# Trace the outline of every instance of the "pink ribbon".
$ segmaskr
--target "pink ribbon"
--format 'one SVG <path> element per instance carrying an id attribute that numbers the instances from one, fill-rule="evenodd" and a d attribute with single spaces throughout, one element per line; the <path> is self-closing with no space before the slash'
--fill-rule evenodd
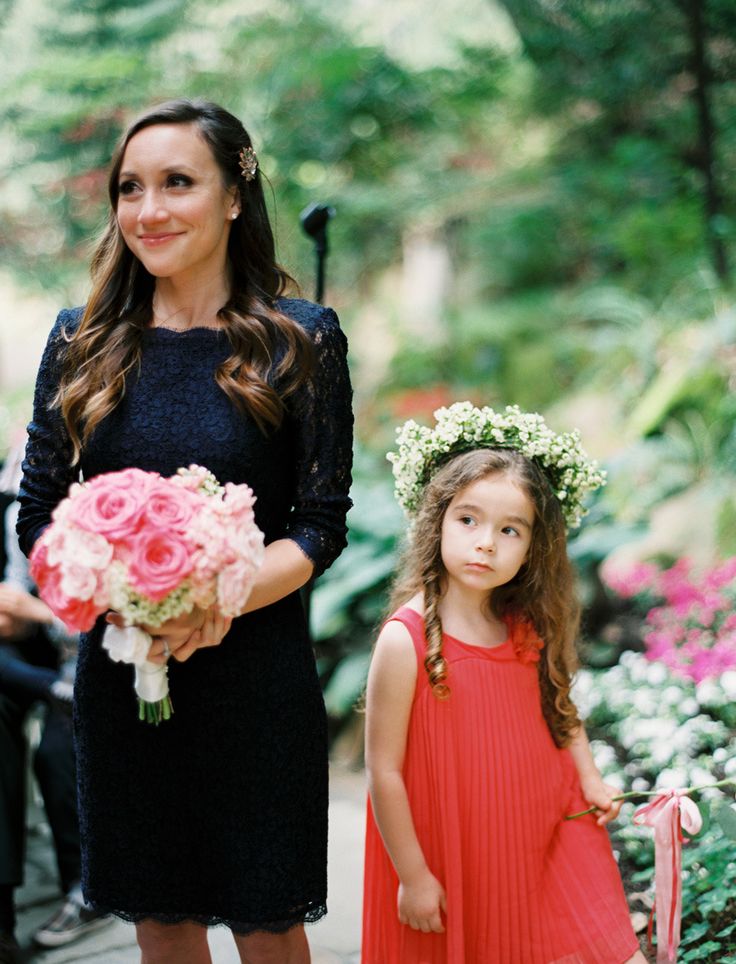
<path id="1" fill-rule="evenodd" d="M 658 794 L 650 803 L 638 809 L 632 818 L 635 824 L 651 826 L 654 830 L 655 850 L 655 901 L 657 928 L 657 964 L 669 964 L 676 961 L 680 938 L 682 891 L 681 879 L 682 865 L 681 856 L 682 828 L 695 835 L 702 828 L 702 818 L 696 805 L 687 795 L 687 791 L 672 789 Z"/>

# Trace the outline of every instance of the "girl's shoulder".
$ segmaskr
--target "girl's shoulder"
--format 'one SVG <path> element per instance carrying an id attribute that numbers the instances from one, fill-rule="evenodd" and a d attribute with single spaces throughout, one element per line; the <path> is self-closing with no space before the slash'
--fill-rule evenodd
<path id="1" fill-rule="evenodd" d="M 508 626 L 513 648 L 518 659 L 523 663 L 537 663 L 541 657 L 541 652 L 544 648 L 544 642 L 539 635 L 532 621 L 524 615 L 518 614 L 509 614 L 503 618 Z"/>
<path id="2" fill-rule="evenodd" d="M 423 596 L 419 594 L 410 599 L 390 615 L 385 621 L 378 640 L 388 640 L 382 645 L 394 647 L 403 647 L 408 652 L 423 654 L 426 647 L 423 610 Z"/>

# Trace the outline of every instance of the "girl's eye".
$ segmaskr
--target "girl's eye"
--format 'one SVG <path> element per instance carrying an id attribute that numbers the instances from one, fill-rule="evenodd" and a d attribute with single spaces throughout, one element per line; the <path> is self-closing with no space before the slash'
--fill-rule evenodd
<path id="1" fill-rule="evenodd" d="M 470 526 L 474 524 L 474 519 L 469 516 L 461 516 L 460 519 L 461 524 L 465 526 Z"/>
<path id="2" fill-rule="evenodd" d="M 510 534 L 518 537 L 520 534 L 518 530 L 511 526 L 508 526 L 503 529 L 504 533 Z"/>

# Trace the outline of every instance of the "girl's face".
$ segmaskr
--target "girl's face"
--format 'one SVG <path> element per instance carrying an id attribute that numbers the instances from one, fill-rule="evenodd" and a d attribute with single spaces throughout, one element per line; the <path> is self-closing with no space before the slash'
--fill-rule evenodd
<path id="1" fill-rule="evenodd" d="M 233 217 L 241 211 L 236 190 L 224 188 L 220 170 L 209 147 L 200 135 L 196 124 L 160 124 L 145 128 L 129 139 L 120 168 L 117 219 L 125 243 L 151 274 L 158 278 L 208 278 L 225 270 L 228 238 Z"/>
<path id="2" fill-rule="evenodd" d="M 533 504 L 526 494 L 512 478 L 498 473 L 478 480 L 457 493 L 450 503 L 444 516 L 441 532 L 441 555 L 448 579 L 458 587 L 486 595 L 495 588 L 504 585 L 513 579 L 527 558 L 531 542 L 535 513 Z"/>

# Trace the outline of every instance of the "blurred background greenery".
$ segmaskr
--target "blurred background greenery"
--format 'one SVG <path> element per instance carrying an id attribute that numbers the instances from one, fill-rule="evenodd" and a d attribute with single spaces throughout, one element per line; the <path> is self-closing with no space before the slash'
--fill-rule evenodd
<path id="1" fill-rule="evenodd" d="M 538 409 L 555 428 L 580 427 L 586 446 L 609 470 L 609 484 L 571 544 L 585 604 L 583 660 L 603 694 L 632 653 L 645 661 L 645 615 L 601 583 L 599 567 L 652 560 L 665 567 L 684 557 L 705 568 L 736 554 L 736 398 L 736 312 L 733 299 L 736 242 L 736 8 L 731 0 L 451 0 L 419 10 L 413 0 L 95 0 L 0 0 L 2 64 L 0 166 L 0 448 L 26 418 L 38 354 L 57 307 L 85 300 L 87 258 L 105 211 L 105 166 L 122 125 L 141 107 L 172 96 L 204 96 L 223 103 L 247 123 L 272 189 L 270 199 L 281 259 L 312 296 L 315 252 L 299 226 L 299 211 L 314 201 L 333 205 L 326 300 L 338 310 L 350 340 L 357 423 L 356 471 L 349 548 L 319 583 L 312 599 L 312 625 L 337 749 L 360 763 L 360 717 L 355 711 L 403 524 L 384 457 L 396 424 L 453 400 Z M 720 902 L 686 920 L 685 960 L 736 961 L 723 921 L 736 910 L 736 868 L 716 827 L 699 853 L 712 853 Z M 698 681 L 663 669 L 691 710 L 718 723 L 717 736 L 692 744 L 691 764 L 722 780 L 736 748 L 730 689 L 711 704 L 697 702 Z M 634 712 L 627 704 L 613 722 L 599 706 L 593 736 L 611 740 L 616 752 L 607 767 L 630 786 L 632 752 L 619 728 Z M 653 785 L 658 768 L 653 764 L 635 777 Z M 636 742 L 637 759 L 652 757 L 653 734 L 648 748 Z"/>

